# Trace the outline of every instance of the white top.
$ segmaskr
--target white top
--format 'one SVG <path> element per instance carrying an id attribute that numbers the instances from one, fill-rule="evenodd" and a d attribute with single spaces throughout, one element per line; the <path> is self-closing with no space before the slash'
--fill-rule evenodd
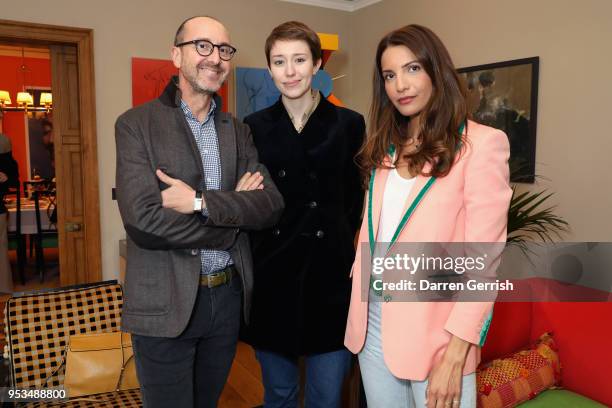
<path id="1" fill-rule="evenodd" d="M 415 178 L 406 179 L 399 175 L 395 168 L 390 171 L 386 183 L 383 198 L 380 221 L 378 229 L 377 242 L 383 242 L 387 243 L 391 242 L 393 236 L 404 214 L 404 209 L 406 202 L 415 182 Z"/>

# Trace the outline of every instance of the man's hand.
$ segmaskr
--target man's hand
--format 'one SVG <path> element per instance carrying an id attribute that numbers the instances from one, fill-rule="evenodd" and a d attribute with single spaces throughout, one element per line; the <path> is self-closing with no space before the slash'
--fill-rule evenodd
<path id="1" fill-rule="evenodd" d="M 264 185 L 262 184 L 263 180 L 263 176 L 258 172 L 253 173 L 247 172 L 241 177 L 236 187 L 235 191 L 250 191 L 259 189 L 260 190 L 264 189 Z"/>
<path id="2" fill-rule="evenodd" d="M 165 208 L 171 209 L 183 214 L 192 214 L 194 211 L 195 190 L 181 180 L 172 178 L 167 175 L 158 169 L 156 172 L 157 177 L 164 183 L 168 185 L 169 187 L 161 192 L 162 200 L 162 206 Z M 202 208 L 206 208 L 204 200 Z"/>
<path id="3" fill-rule="evenodd" d="M 3 183 L 7 181 L 8 180 L 8 176 L 3 172 L 0 172 L 0 183 Z"/>

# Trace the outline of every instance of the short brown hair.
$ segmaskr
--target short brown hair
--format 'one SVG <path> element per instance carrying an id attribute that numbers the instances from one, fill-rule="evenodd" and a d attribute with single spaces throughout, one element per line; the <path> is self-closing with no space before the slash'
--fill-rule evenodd
<path id="1" fill-rule="evenodd" d="M 268 66 L 270 65 L 270 50 L 277 41 L 283 41 L 300 40 L 306 42 L 311 52 L 313 60 L 315 63 L 321 59 L 322 54 L 319 36 L 309 27 L 303 23 L 296 21 L 289 21 L 275 27 L 267 38 L 265 44 L 265 53 Z"/>

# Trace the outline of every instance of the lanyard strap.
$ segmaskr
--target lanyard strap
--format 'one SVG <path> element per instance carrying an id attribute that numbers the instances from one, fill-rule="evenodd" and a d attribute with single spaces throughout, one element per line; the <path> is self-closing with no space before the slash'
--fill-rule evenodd
<path id="1" fill-rule="evenodd" d="M 394 234 L 387 250 L 394 244 L 402 230 L 427 192 L 435 182 L 436 178 L 432 176 L 421 189 L 411 204 L 402 218 Z M 373 193 L 374 185 L 374 179 L 376 174 L 376 170 L 374 167 L 371 173 L 368 194 L 368 228 L 371 256 L 374 257 L 376 242 L 373 229 L 372 210 Z M 466 124 L 463 122 L 459 128 L 459 135 L 462 135 Z M 395 146 L 391 145 L 389 149 L 389 154 L 393 155 L 395 151 Z M 458 150 L 461 146 L 461 142 L 457 147 Z"/>
<path id="2" fill-rule="evenodd" d="M 397 227 L 387 250 L 394 244 L 402 230 L 427 192 L 435 182 L 436 178 L 432 176 L 421 189 L 405 213 Z M 374 236 L 372 216 L 372 200 L 375 174 L 376 170 L 373 168 L 371 175 L 368 196 L 368 226 L 371 256 L 374 256 L 376 241 Z"/>

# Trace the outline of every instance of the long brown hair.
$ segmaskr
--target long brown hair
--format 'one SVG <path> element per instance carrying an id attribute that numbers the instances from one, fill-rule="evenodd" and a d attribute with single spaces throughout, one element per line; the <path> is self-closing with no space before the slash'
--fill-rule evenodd
<path id="1" fill-rule="evenodd" d="M 458 131 L 462 124 L 468 125 L 466 121 L 468 116 L 465 88 L 457 73 L 447 50 L 437 35 L 427 28 L 419 25 L 408 25 L 389 33 L 379 42 L 373 75 L 373 97 L 370 109 L 368 136 L 357 157 L 366 186 L 373 168 L 384 167 L 383 161 L 392 143 L 401 152 L 401 146 L 407 142 L 409 118 L 398 112 L 386 94 L 381 65 L 382 54 L 389 46 L 404 46 L 410 49 L 430 77 L 432 84 L 432 96 L 422 111 L 418 131 L 420 145 L 413 153 L 403 155 L 408 161 L 411 172 L 430 176 L 443 177 L 449 173 L 461 145 L 461 136 Z M 430 163 L 433 167 L 429 173 L 423 173 L 424 163 Z"/>

